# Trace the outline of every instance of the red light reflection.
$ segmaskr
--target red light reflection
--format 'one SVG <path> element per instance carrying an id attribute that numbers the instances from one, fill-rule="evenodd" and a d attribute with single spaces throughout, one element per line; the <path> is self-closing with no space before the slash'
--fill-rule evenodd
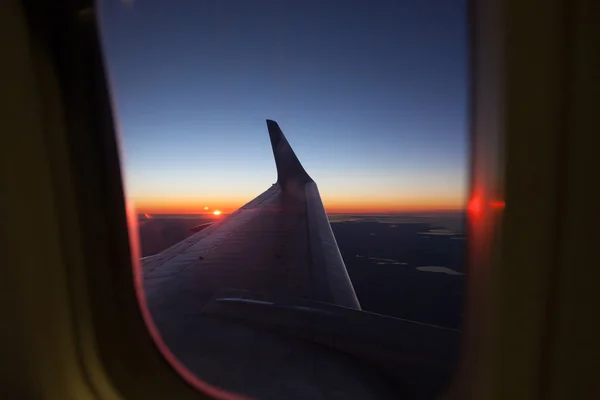
<path id="1" fill-rule="evenodd" d="M 488 204 L 492 207 L 495 208 L 504 209 L 505 207 L 505 202 L 503 201 L 492 201 Z"/>
<path id="2" fill-rule="evenodd" d="M 473 218 L 479 217 L 481 214 L 483 210 L 483 199 L 481 195 L 479 194 L 473 194 L 473 195 L 469 201 L 467 207 L 468 212 L 470 213 Z"/>
<path id="3" fill-rule="evenodd" d="M 506 203 L 502 200 L 497 200 L 486 202 L 483 195 L 479 193 L 474 193 L 469 201 L 467 206 L 467 210 L 472 218 L 478 218 L 482 216 L 485 211 L 486 206 L 495 209 L 504 210 Z"/>

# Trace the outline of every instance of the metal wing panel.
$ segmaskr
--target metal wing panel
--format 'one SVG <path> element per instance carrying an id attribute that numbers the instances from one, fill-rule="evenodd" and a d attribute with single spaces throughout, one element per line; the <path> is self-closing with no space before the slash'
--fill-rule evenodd
<path id="1" fill-rule="evenodd" d="M 276 123 L 269 121 L 268 126 L 278 171 L 278 182 L 235 212 L 157 255 L 142 259 L 147 305 L 163 339 L 175 356 L 193 373 L 212 384 L 260 398 L 287 398 L 294 392 L 301 398 L 339 397 L 351 399 L 396 398 L 389 383 L 373 371 L 372 364 L 386 371 L 407 386 L 425 384 L 417 378 L 433 373 L 444 373 L 447 362 L 453 355 L 444 350 L 446 343 L 455 341 L 456 333 L 362 312 L 332 231 L 316 184 L 306 173 Z M 410 349 L 439 342 L 438 346 L 426 350 L 424 358 Z M 358 359 L 366 359 L 370 363 L 363 365 Z"/>

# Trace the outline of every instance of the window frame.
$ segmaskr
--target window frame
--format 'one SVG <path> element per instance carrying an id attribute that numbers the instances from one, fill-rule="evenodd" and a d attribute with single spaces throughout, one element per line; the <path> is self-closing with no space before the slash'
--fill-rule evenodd
<path id="1" fill-rule="evenodd" d="M 585 354 L 597 349 L 593 339 L 599 332 L 587 318 L 599 303 L 590 276 L 577 276 L 569 263 L 592 261 L 594 245 L 587 221 L 598 216 L 597 209 L 589 207 L 593 189 L 585 177 L 594 161 L 591 138 L 598 127 L 591 105 L 598 100 L 598 80 L 594 80 L 593 33 L 599 33 L 591 0 L 552 0 L 541 5 L 533 0 L 499 2 L 483 0 L 471 3 L 473 51 L 471 200 L 480 192 L 486 200 L 505 199 L 504 211 L 485 206 L 482 215 L 469 217 L 469 267 L 462 363 L 450 392 L 462 398 L 547 398 L 582 397 L 593 391 L 595 363 Z M 183 399 L 208 398 L 190 378 L 180 376 L 159 351 L 146 326 L 136 291 L 131 264 L 139 261 L 129 241 L 135 238 L 135 221 L 125 204 L 119 161 L 119 148 L 99 43 L 92 1 L 11 2 L 2 18 L 11 28 L 13 47 L 5 47 L 9 62 L 3 66 L 23 92 L 1 123 L 19 133 L 1 153 L 15 179 L 3 174 L 3 181 L 16 187 L 19 178 L 28 179 L 24 191 L 10 191 L 3 199 L 10 212 L 3 212 L 6 230 L 14 228 L 6 258 L 19 267 L 8 270 L 6 279 L 17 288 L 7 294 L 23 311 L 8 315 L 9 336 L 16 349 L 8 354 L 17 375 L 10 387 L 21 397 L 25 393 L 61 398 L 94 397 L 105 399 L 173 397 Z M 44 226 L 35 226 L 35 219 L 22 216 L 34 207 Z M 33 224 L 30 229 L 36 240 L 28 243 L 23 223 Z M 598 269 L 585 271 L 598 278 Z M 582 230 L 590 236 L 577 239 Z M 28 246 L 37 246 L 25 257 Z M 497 157 L 498 145 L 504 157 Z"/>

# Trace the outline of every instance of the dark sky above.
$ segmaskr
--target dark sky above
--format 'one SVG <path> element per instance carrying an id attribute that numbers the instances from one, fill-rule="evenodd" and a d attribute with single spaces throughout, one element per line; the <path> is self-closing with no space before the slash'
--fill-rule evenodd
<path id="1" fill-rule="evenodd" d="M 467 38 L 465 0 L 385 1 L 322 0 L 318 1 L 210 1 L 104 0 L 98 5 L 106 57 L 123 145 L 128 192 L 143 211 L 180 210 L 197 207 L 235 208 L 262 192 L 277 178 L 265 124 L 265 117 L 277 120 L 307 170 L 318 184 L 327 210 L 388 210 L 460 207 L 465 199 L 467 156 Z"/>

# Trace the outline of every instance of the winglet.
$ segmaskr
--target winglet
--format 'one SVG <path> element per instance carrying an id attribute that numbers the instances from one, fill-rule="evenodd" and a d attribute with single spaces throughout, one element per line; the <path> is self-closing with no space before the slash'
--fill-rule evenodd
<path id="1" fill-rule="evenodd" d="M 278 183 L 284 190 L 288 187 L 290 183 L 303 184 L 313 181 L 311 177 L 307 174 L 284 135 L 279 126 L 274 120 L 266 120 L 276 165 L 278 176 Z"/>

